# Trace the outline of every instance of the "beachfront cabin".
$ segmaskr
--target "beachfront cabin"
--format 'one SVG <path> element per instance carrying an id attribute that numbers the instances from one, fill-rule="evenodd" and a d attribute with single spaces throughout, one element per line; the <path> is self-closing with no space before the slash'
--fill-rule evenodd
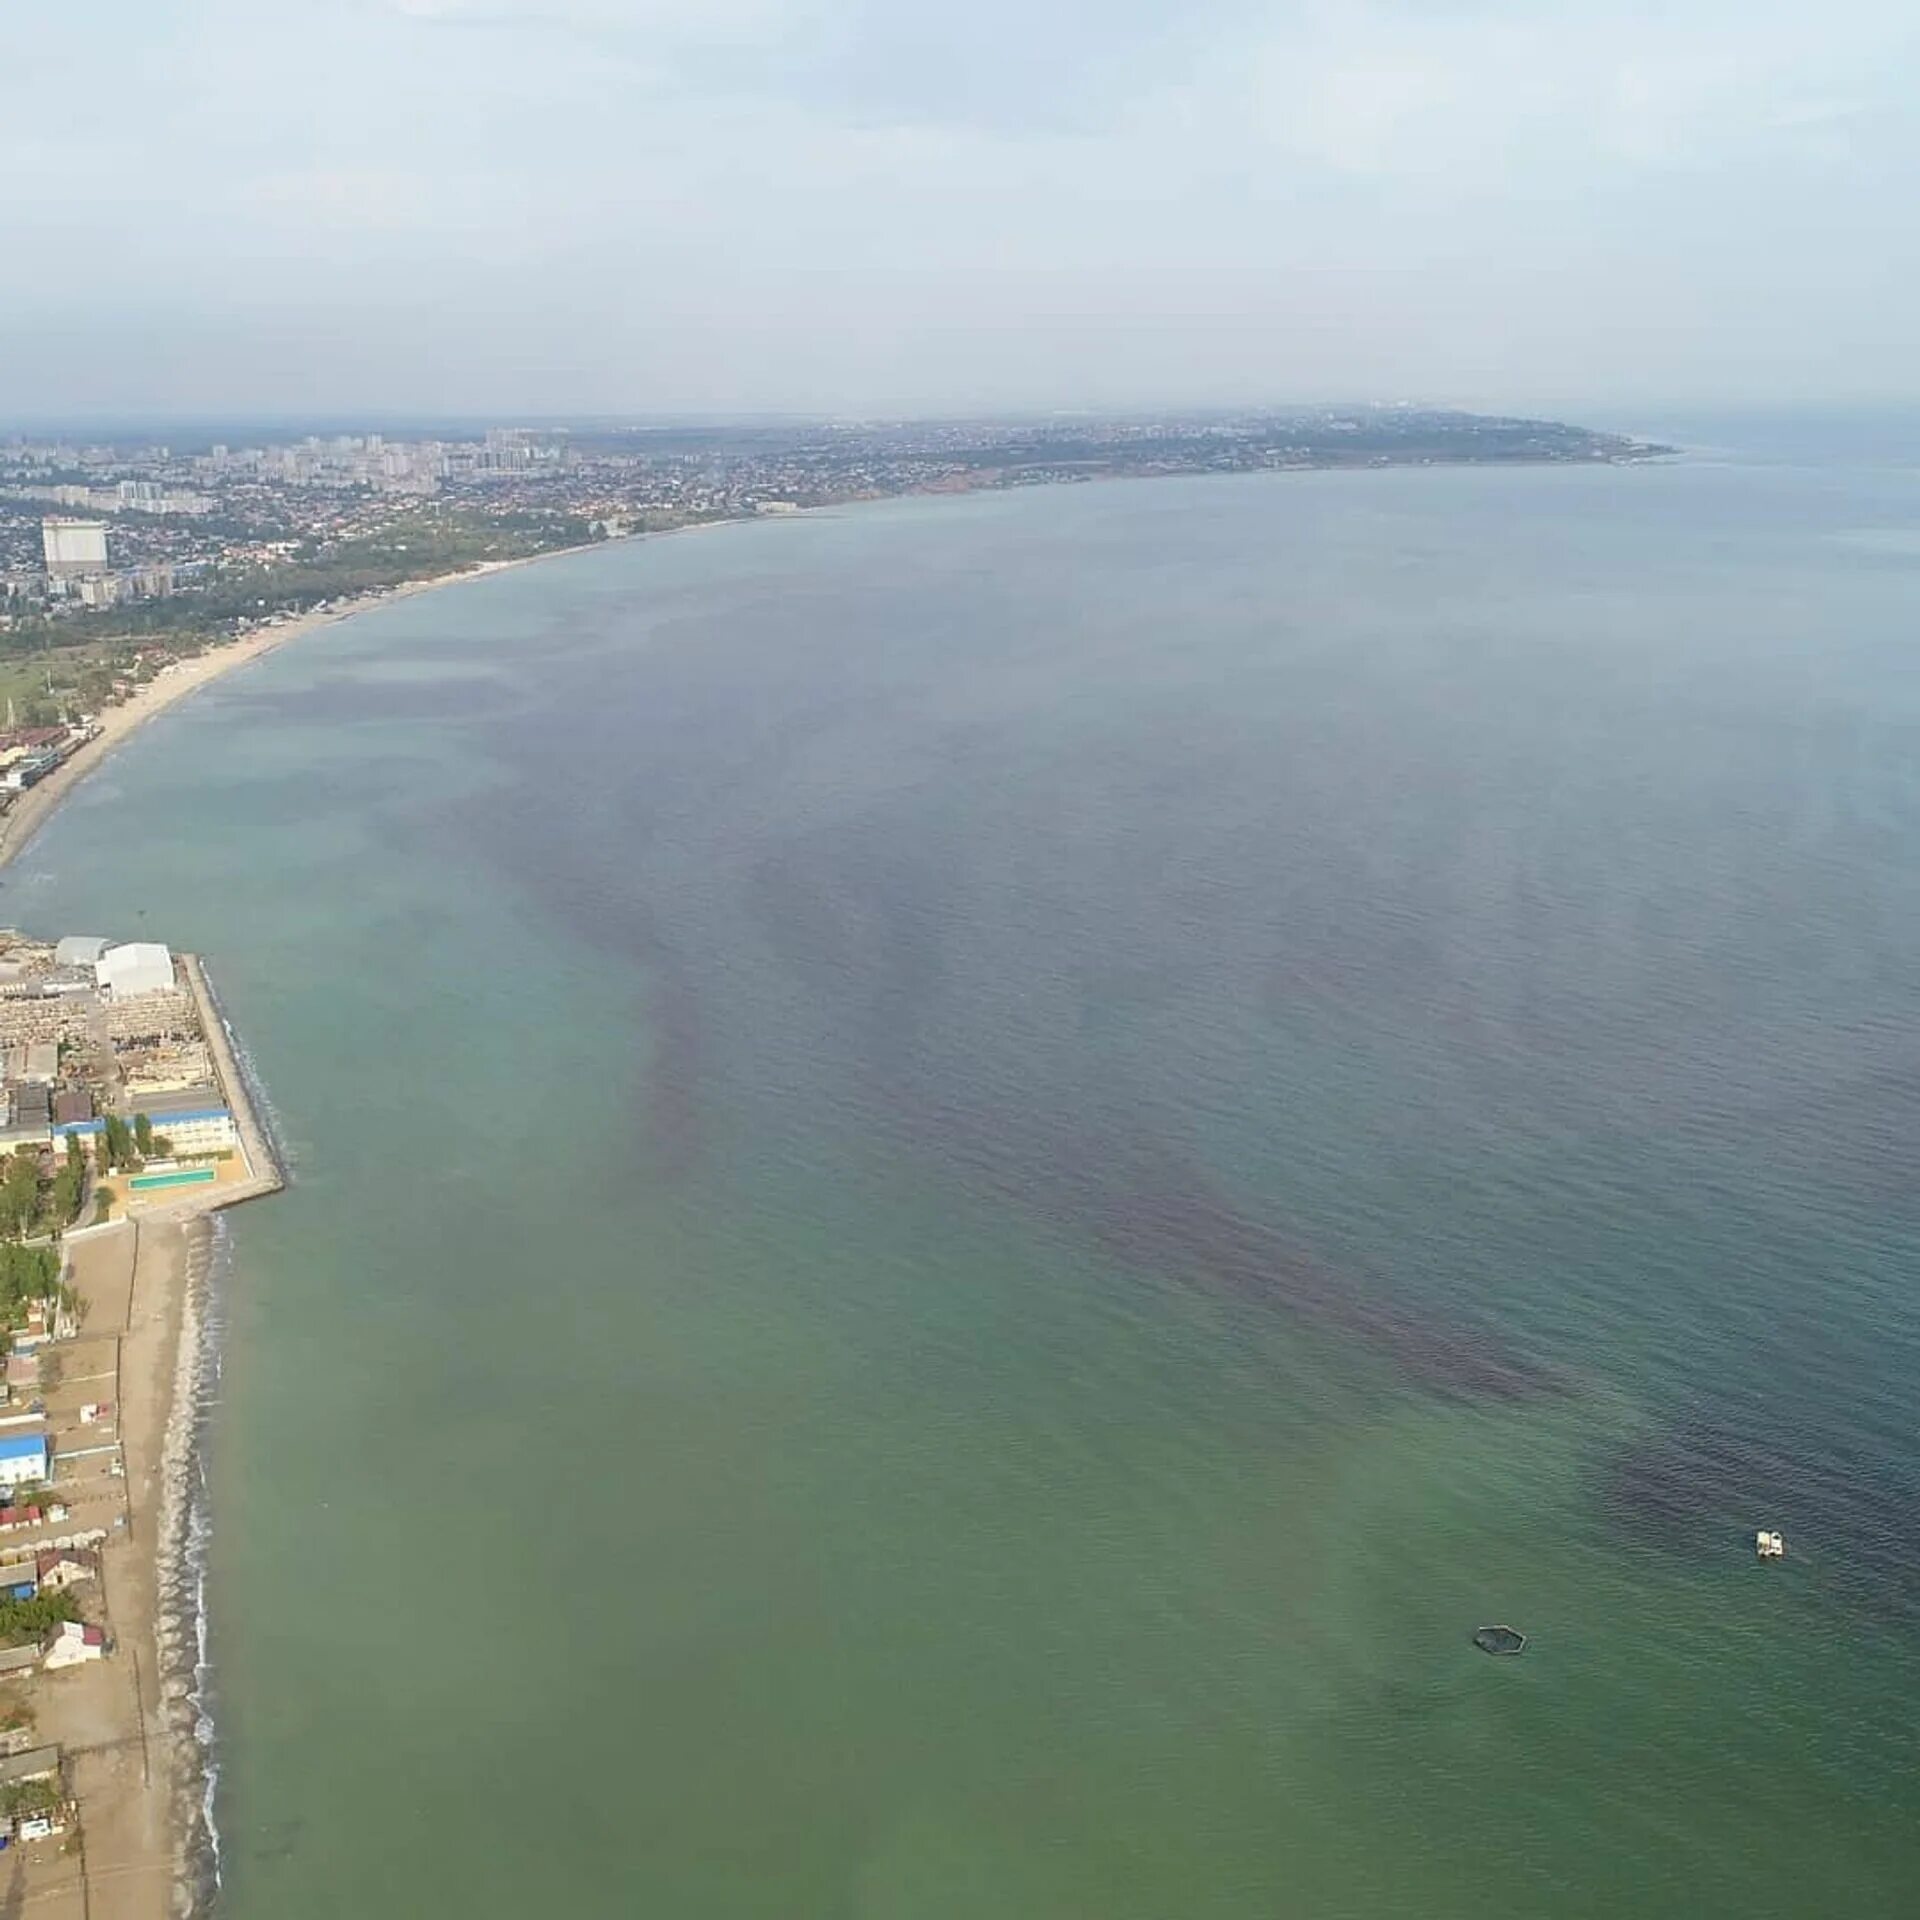
<path id="1" fill-rule="evenodd" d="M 0 1486 L 15 1487 L 26 1484 L 45 1484 L 51 1477 L 50 1437 L 42 1431 L 25 1433 L 0 1433 Z M 11 1359 L 8 1372 L 11 1378 Z"/>
<path id="2" fill-rule="evenodd" d="M 23 1601 L 34 1599 L 38 1590 L 38 1573 L 33 1562 L 23 1561 L 0 1565 L 0 1598 Z"/>
<path id="3" fill-rule="evenodd" d="M 55 1547 L 41 1550 L 36 1556 L 34 1569 L 39 1591 L 46 1593 L 63 1593 L 82 1583 L 97 1580 L 99 1572 L 99 1555 L 91 1549 Z"/>
<path id="4" fill-rule="evenodd" d="M 41 1664 L 44 1670 L 53 1671 L 102 1659 L 106 1650 L 104 1628 L 75 1621 L 59 1623 L 43 1644 Z"/>

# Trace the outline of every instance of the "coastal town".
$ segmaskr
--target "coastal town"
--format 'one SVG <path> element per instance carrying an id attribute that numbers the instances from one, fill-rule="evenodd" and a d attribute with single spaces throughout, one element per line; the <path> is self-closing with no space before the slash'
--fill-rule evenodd
<path id="1" fill-rule="evenodd" d="M 202 966 L 156 942 L 78 933 L 50 941 L 0 931 L 0 1499 L 0 1861 L 9 1909 L 64 1917 L 167 1912 L 190 1883 L 190 1868 L 176 1854 L 196 1792 L 196 1645 L 183 1596 L 209 1213 L 280 1185 Z"/>
<path id="2" fill-rule="evenodd" d="M 1557 422 L 1384 405 L 1145 416 L 1056 415 L 1034 420 L 852 421 L 653 425 L 593 422 L 412 431 L 297 431 L 236 444 L 215 427 L 175 432 L 0 438 L 0 696 L 12 726 L 48 726 L 119 701 L 171 664 L 280 620 L 417 581 L 611 539 L 886 498 L 1125 478 L 1433 465 L 1587 464 L 1648 459 L 1669 449 Z"/>

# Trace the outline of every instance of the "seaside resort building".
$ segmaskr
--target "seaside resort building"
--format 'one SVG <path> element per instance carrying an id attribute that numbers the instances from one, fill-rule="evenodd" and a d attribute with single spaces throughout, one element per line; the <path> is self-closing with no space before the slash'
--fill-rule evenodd
<path id="1" fill-rule="evenodd" d="M 48 1439 L 44 1432 L 0 1433 L 0 1485 L 11 1487 L 27 1484 L 43 1484 L 48 1481 L 50 1467 Z"/>

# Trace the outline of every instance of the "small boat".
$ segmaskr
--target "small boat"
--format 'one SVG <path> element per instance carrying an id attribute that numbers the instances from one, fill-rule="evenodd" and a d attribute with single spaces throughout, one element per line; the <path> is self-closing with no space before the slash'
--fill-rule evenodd
<path id="1" fill-rule="evenodd" d="M 1783 1536 L 1777 1531 L 1760 1530 L 1756 1533 L 1755 1540 L 1757 1556 L 1761 1559 L 1775 1559 L 1784 1557 L 1786 1550 Z"/>
<path id="2" fill-rule="evenodd" d="M 1509 1625 L 1497 1624 L 1483 1627 L 1473 1634 L 1474 1644 L 1488 1654 L 1516 1656 L 1525 1650 L 1528 1637 Z"/>

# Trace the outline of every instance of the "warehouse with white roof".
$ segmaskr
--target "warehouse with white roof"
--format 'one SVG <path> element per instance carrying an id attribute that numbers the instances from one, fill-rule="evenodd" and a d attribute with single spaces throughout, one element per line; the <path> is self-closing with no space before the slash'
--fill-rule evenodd
<path id="1" fill-rule="evenodd" d="M 95 964 L 95 976 L 99 989 L 111 1001 L 123 1001 L 143 994 L 172 989 L 175 984 L 172 956 L 168 947 L 160 943 L 134 942 L 106 948 Z"/>

